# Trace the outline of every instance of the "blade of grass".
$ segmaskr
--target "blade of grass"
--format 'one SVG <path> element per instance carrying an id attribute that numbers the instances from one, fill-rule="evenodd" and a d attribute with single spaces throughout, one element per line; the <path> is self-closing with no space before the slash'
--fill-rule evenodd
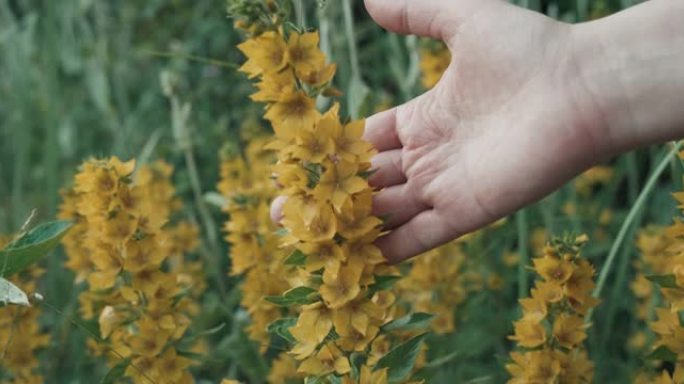
<path id="1" fill-rule="evenodd" d="M 644 207 L 648 198 L 655 187 L 659 178 L 667 168 L 672 158 L 675 157 L 681 148 L 683 142 L 678 142 L 662 157 L 657 166 L 650 176 L 630 210 L 618 233 L 611 247 L 605 263 L 602 267 L 598 278 L 596 287 L 593 293 L 594 297 L 599 298 L 609 275 L 612 270 L 615 259 L 621 247 L 625 242 L 628 233 L 631 228 L 633 223 L 635 223 L 639 213 Z M 594 311 L 589 311 L 586 318 L 586 323 L 590 323 Z"/>

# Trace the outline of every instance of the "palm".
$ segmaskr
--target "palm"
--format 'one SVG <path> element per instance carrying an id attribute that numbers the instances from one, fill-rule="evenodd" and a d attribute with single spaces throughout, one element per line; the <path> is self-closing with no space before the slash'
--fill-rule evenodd
<path id="1" fill-rule="evenodd" d="M 592 139 L 576 129 L 589 113 L 573 107 L 573 90 L 561 92 L 573 76 L 573 67 L 567 53 L 573 41 L 569 29 L 544 17 L 506 5 L 496 12 L 506 13 L 493 16 L 489 11 L 476 12 L 462 22 L 457 32 L 446 40 L 454 58 L 451 65 L 435 88 L 407 104 L 369 119 L 367 137 L 381 151 L 374 161 L 378 171 L 370 182 L 382 188 L 375 200 L 376 214 L 389 217 L 387 224 L 392 232 L 377 243 L 390 259 L 401 260 L 485 225 L 546 194 L 596 159 L 584 148 L 591 148 Z"/>

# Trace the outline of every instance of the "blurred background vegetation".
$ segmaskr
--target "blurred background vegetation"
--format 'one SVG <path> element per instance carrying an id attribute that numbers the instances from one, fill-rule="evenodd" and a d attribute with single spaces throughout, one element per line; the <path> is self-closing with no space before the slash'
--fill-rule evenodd
<path id="1" fill-rule="evenodd" d="M 234 46 L 241 40 L 227 17 L 221 0 L 0 0 L 0 234 L 19 229 L 34 209 L 40 221 L 53 218 L 60 200 L 58 191 L 67 184 L 84 158 L 115 155 L 145 162 L 162 157 L 176 167 L 175 181 L 179 194 L 189 201 L 186 215 L 201 223 L 206 243 L 220 262 L 217 280 L 211 280 L 198 330 L 226 324 L 210 341 L 215 352 L 196 372 L 196 377 L 214 382 L 223 377 L 240 377 L 250 382 L 261 382 L 266 367 L 241 330 L 247 318 L 239 308 L 235 282 L 223 273 L 228 270 L 227 245 L 217 243 L 222 217 L 218 208 L 210 207 L 208 222 L 200 210 L 206 201 L 195 196 L 186 152 L 190 150 L 197 166 L 202 195 L 214 190 L 218 178 L 219 153 L 238 146 L 241 126 L 259 124 L 260 107 L 247 99 L 252 87 L 234 68 L 244 60 Z M 485 275 L 501 276 L 503 286 L 473 292 L 457 310 L 457 332 L 431 342 L 430 358 L 451 357 L 433 367 L 429 382 L 502 382 L 506 376 L 502 367 L 512 344 L 505 338 L 512 330 L 511 322 L 519 316 L 516 299 L 526 273 L 500 263 L 503 253 L 535 254 L 533 233 L 587 232 L 592 240 L 586 254 L 599 271 L 610 251 L 616 254 L 616 264 L 608 277 L 587 345 L 597 367 L 596 382 L 625 382 L 643 362 L 642 355 L 627 348 L 627 338 L 645 326 L 633 317 L 634 299 L 627 293 L 634 272 L 629 261 L 639 253 L 633 243 L 637 229 L 650 223 L 669 224 L 676 210 L 669 192 L 681 190 L 681 163 L 673 160 L 652 185 L 619 243 L 614 242 L 621 227 L 666 149 L 650 148 L 612 160 L 612 176 L 608 182 L 591 187 L 590 194 L 579 193 L 576 184 L 570 184 L 552 196 L 509 219 L 506 225 L 491 232 L 467 252 Z M 420 94 L 419 39 L 388 34 L 370 20 L 360 0 L 354 0 L 354 29 L 346 30 L 340 2 L 333 0 L 301 0 L 303 23 L 320 28 L 324 49 L 338 66 L 337 87 L 347 92 L 347 110 L 368 115 L 377 107 L 398 104 Z M 46 310 L 41 322 L 52 335 L 51 344 L 40 356 L 48 382 L 91 383 L 102 377 L 104 370 L 89 359 L 84 344 L 88 332 L 71 320 L 77 314 L 77 289 L 73 284 L 73 274 L 63 267 L 64 257 L 57 253 L 43 262 L 48 271 L 39 286 L 53 310 Z M 604 16 L 634 4 L 636 0 L 518 0 L 521 5 L 571 23 Z M 185 130 L 189 143 L 174 130 L 170 103 L 161 90 L 160 73 L 171 75 L 177 97 L 193 106 Z M 608 211 L 611 217 L 604 222 L 598 221 L 598 213 Z M 357 54 L 360 73 L 355 71 L 353 56 Z"/>

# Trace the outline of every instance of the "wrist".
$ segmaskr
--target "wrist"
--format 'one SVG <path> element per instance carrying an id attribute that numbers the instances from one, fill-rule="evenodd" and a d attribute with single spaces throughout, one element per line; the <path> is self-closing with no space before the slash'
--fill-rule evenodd
<path id="1" fill-rule="evenodd" d="M 684 48 L 684 3 L 676 0 L 655 0 L 613 16 L 593 22 L 573 26 L 574 43 L 573 54 L 575 59 L 576 75 L 574 88 L 582 110 L 587 111 L 584 123 L 596 139 L 597 152 L 612 155 L 646 145 L 684 137 Z"/>

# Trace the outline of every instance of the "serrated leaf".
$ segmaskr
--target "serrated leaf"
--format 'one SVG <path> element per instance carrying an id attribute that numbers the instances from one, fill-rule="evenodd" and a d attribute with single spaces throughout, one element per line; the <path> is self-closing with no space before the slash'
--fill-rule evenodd
<path id="1" fill-rule="evenodd" d="M 286 265 L 297 266 L 301 266 L 305 264 L 307 257 L 308 256 L 301 251 L 297 249 L 296 249 L 285 259 L 284 264 Z"/>
<path id="2" fill-rule="evenodd" d="M 664 288 L 678 288 L 674 274 L 668 274 L 666 275 L 651 275 L 645 276 L 648 280 Z"/>
<path id="3" fill-rule="evenodd" d="M 434 314 L 426 313 L 419 312 L 417 313 L 413 313 L 403 317 L 390 322 L 382 327 L 383 331 L 408 330 L 412 330 L 427 327 L 432 319 L 434 318 Z"/>
<path id="4" fill-rule="evenodd" d="M 402 278 L 402 276 L 390 275 L 375 275 L 375 283 L 369 286 L 369 295 L 372 295 L 378 291 L 382 290 L 386 290 L 392 287 L 398 280 Z"/>
<path id="5" fill-rule="evenodd" d="M 375 368 L 376 370 L 384 368 L 388 368 L 388 380 L 391 382 L 398 382 L 406 378 L 413 368 L 422 343 L 427 336 L 427 332 L 410 339 L 394 348 L 379 360 Z"/>
<path id="6" fill-rule="evenodd" d="M 264 299 L 276 305 L 281 306 L 286 306 L 310 304 L 316 301 L 317 299 L 316 295 L 317 291 L 312 288 L 303 286 L 301 287 L 297 287 L 287 291 L 281 296 L 266 296 Z"/>
<path id="7" fill-rule="evenodd" d="M 0 304 L 4 305 L 9 304 L 19 305 L 24 306 L 30 306 L 28 298 L 25 292 L 9 281 L 1 277 L 0 278 Z"/>
<path id="8" fill-rule="evenodd" d="M 297 319 L 298 318 L 291 317 L 287 318 L 282 318 L 275 321 L 269 324 L 267 329 L 270 334 L 275 335 L 283 339 L 289 343 L 293 345 L 296 341 L 288 329 L 296 325 Z"/>
<path id="9" fill-rule="evenodd" d="M 131 358 L 127 358 L 122 360 L 117 364 L 109 370 L 105 377 L 101 380 L 100 384 L 114 384 L 118 379 L 122 378 L 131 362 Z"/>
<path id="10" fill-rule="evenodd" d="M 57 246 L 62 238 L 72 226 L 72 222 L 62 221 L 56 221 L 39 225 L 8 245 L 0 251 L 0 277 L 6 277 L 22 271 L 30 266 L 39 260 Z"/>
<path id="11" fill-rule="evenodd" d="M 646 360 L 656 360 L 670 362 L 675 363 L 678 357 L 676 353 L 672 352 L 671 350 L 664 346 L 660 346 L 646 356 Z"/>

